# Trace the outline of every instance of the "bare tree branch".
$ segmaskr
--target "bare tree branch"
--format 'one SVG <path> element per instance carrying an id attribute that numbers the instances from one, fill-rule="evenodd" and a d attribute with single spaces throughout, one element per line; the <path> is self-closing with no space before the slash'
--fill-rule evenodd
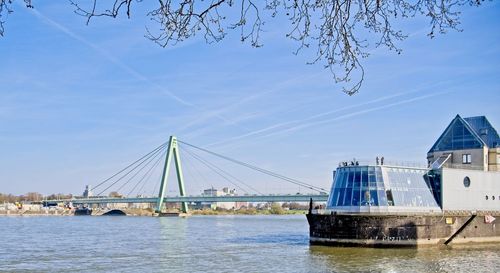
<path id="1" fill-rule="evenodd" d="M 13 0 L 0 0 L 0 37 L 4 37 L 4 23 L 5 25 L 4 17 L 9 14 L 13 12 L 12 6 L 13 2 Z M 30 0 L 23 0 L 27 8 L 33 8 L 32 1 Z"/>
<path id="2" fill-rule="evenodd" d="M 268 0 L 264 1 L 246 0 L 158 0 L 157 6 L 146 15 L 159 27 L 155 29 L 146 28 L 146 37 L 152 41 L 163 47 L 176 44 L 201 34 L 208 43 L 218 42 L 226 37 L 228 31 L 238 30 L 242 42 L 248 42 L 254 47 L 262 46 L 260 35 L 265 23 L 261 16 L 266 15 L 270 19 L 280 16 L 288 20 L 290 26 L 285 36 L 299 43 L 293 54 L 298 54 L 304 50 L 313 50 L 314 56 L 308 64 L 322 63 L 331 72 L 335 81 L 344 83 L 343 92 L 351 96 L 359 91 L 364 79 L 364 70 L 360 60 L 369 56 L 369 50 L 383 46 L 400 54 L 401 50 L 396 44 L 407 37 L 399 30 L 394 28 L 392 24 L 400 19 L 422 16 L 430 18 L 430 28 L 429 37 L 433 38 L 437 33 L 444 34 L 450 29 L 460 31 L 460 7 L 465 5 L 478 6 L 485 0 Z M 69 0 L 75 7 L 75 13 L 87 17 L 87 25 L 93 17 L 116 17 L 124 13 L 127 17 L 131 16 L 132 2 L 139 3 L 143 0 L 116 0 L 112 1 L 102 0 Z M 12 0 L 0 0 L 0 35 L 4 35 L 2 16 L 11 12 Z M 31 1 L 24 0 L 27 6 L 31 8 Z"/>

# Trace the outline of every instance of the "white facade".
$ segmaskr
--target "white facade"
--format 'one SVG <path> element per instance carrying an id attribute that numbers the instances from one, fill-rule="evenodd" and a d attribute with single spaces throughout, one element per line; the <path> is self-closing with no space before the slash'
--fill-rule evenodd
<path id="1" fill-rule="evenodd" d="M 201 205 L 207 205 L 211 207 L 213 209 L 219 208 L 228 209 L 239 209 L 244 206 L 248 206 L 248 202 L 202 202 Z M 212 187 L 212 188 L 204 190 L 202 195 L 205 196 L 232 196 L 236 195 L 236 190 L 225 187 L 221 190 L 218 190 Z"/>
<path id="2" fill-rule="evenodd" d="M 477 170 L 466 170 L 462 169 L 442 168 L 442 206 L 443 210 L 451 210 L 494 211 L 500 211 L 500 172 L 488 172 Z M 470 183 L 468 187 L 464 184 L 464 180 L 467 176 Z"/>

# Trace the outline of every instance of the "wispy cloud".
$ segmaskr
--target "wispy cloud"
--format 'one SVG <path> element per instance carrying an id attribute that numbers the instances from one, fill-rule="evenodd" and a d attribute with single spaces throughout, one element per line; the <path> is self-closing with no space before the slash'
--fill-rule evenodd
<path id="1" fill-rule="evenodd" d="M 245 105 L 257 100 L 286 89 L 300 82 L 304 82 L 312 79 L 320 75 L 322 73 L 315 73 L 302 78 L 292 77 L 277 83 L 273 86 L 266 89 L 260 92 L 251 92 L 251 95 L 244 96 L 240 98 L 228 100 L 222 103 L 224 105 L 206 111 L 178 130 L 181 132 L 192 128 L 197 125 L 207 121 L 218 116 L 225 116 L 229 115 L 238 109 L 241 109 Z M 268 115 L 269 112 L 261 109 L 258 114 L 253 113 L 244 117 L 224 118 L 225 125 L 233 125 L 237 126 L 249 132 L 250 129 L 242 127 L 240 124 L 242 121 L 247 120 L 251 117 L 259 117 Z"/>

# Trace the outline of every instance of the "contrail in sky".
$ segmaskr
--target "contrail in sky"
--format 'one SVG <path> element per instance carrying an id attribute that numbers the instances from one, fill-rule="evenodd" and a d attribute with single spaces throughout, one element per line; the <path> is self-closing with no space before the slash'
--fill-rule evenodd
<path id="1" fill-rule="evenodd" d="M 239 136 L 234 137 L 224 140 L 215 142 L 207 145 L 208 146 L 214 146 L 223 143 L 234 141 L 262 133 L 284 126 L 299 122 L 311 120 L 320 117 L 361 106 L 396 97 L 413 93 L 418 91 L 421 89 L 410 92 L 400 93 L 383 97 L 367 102 L 334 110 L 309 117 L 305 119 L 280 123 L 261 129 L 255 131 L 251 131 Z M 248 102 L 259 98 L 282 89 L 297 80 L 295 79 L 290 79 L 283 82 L 278 86 L 268 90 L 247 96 L 228 106 L 211 110 L 207 113 L 188 123 L 180 129 L 182 130 L 187 129 L 216 115 L 224 113 L 231 109 L 233 109 Z M 300 81 L 308 80 L 324 73 L 322 71 L 305 77 L 300 78 Z M 408 35 L 408 38 L 419 34 L 426 31 L 428 28 L 423 28 Z M 367 52 L 371 54 L 379 48 L 375 48 Z M 231 121 L 229 124 L 233 124 Z"/>
<path id="2" fill-rule="evenodd" d="M 195 109 L 199 111 L 204 112 L 201 108 L 194 104 L 181 98 L 170 91 L 167 90 L 162 86 L 149 80 L 148 78 L 139 72 L 110 54 L 110 53 L 73 32 L 64 26 L 58 23 L 34 9 L 30 9 L 33 14 L 43 21 L 61 31 L 71 37 L 79 41 L 88 46 L 97 52 L 111 62 L 124 70 L 137 79 L 146 83 L 154 87 L 174 100 L 179 103 L 185 106 Z M 218 112 L 214 113 L 209 113 L 208 116 L 214 117 L 224 122 L 231 124 L 230 120 L 222 116 Z M 237 124 L 233 124 L 231 125 L 237 126 Z"/>
<path id="3" fill-rule="evenodd" d="M 227 139 L 222 141 L 217 141 L 206 146 L 215 146 L 220 144 L 224 144 L 235 141 L 252 136 L 256 136 L 260 138 L 269 136 L 274 135 L 281 132 L 286 132 L 294 128 L 302 128 L 303 126 L 310 127 L 306 125 L 313 125 L 319 122 L 305 123 L 312 120 L 337 113 L 347 110 L 371 104 L 384 101 L 402 96 L 416 93 L 422 91 L 422 89 L 433 87 L 442 84 L 443 82 L 438 83 L 429 85 L 429 86 L 418 88 L 412 91 L 407 92 L 403 92 L 381 97 L 376 99 L 361 103 L 349 106 L 344 107 L 329 111 L 317 114 L 303 119 L 295 120 L 279 123 L 260 129 Z M 283 127 L 294 124 L 298 125 L 276 132 L 275 129 Z M 259 135 L 266 132 L 270 132 L 269 134 Z M 395 103 L 391 104 L 388 106 L 395 106 Z"/>
<path id="4" fill-rule="evenodd" d="M 376 111 L 388 108 L 421 100 L 453 92 L 454 91 L 444 91 L 441 92 L 420 96 L 392 103 L 379 106 L 358 111 L 342 115 L 334 118 L 322 120 L 314 122 L 299 125 L 288 128 L 284 130 L 275 132 L 265 135 L 258 137 L 263 138 L 286 133 L 302 129 L 309 127 L 327 123 L 344 119 L 359 115 Z"/>
<path id="5" fill-rule="evenodd" d="M 34 9 L 30 9 L 33 14 L 40 19 L 44 21 L 53 27 L 61 31 L 74 39 L 79 41 L 88 46 L 97 52 L 104 57 L 109 61 L 118 66 L 128 73 L 134 77 L 139 80 L 147 83 L 151 85 L 167 95 L 179 103 L 183 105 L 193 107 L 193 104 L 179 97 L 173 93 L 167 90 L 163 87 L 151 81 L 146 77 L 131 67 L 122 62 L 118 59 L 110 54 L 106 51 L 98 46 L 90 42 L 89 41 L 73 32 L 64 26 L 58 23 Z"/>
<path id="6" fill-rule="evenodd" d="M 254 93 L 237 100 L 236 102 L 227 103 L 226 106 L 220 107 L 213 110 L 210 110 L 205 114 L 188 123 L 179 130 L 184 130 L 215 116 L 223 114 L 231 110 L 232 109 L 236 109 L 242 105 L 252 101 L 256 100 L 265 96 L 276 92 L 282 90 L 290 85 L 292 85 L 297 81 L 302 81 L 311 79 L 319 75 L 321 73 L 316 73 L 299 79 L 295 78 L 290 78 L 281 82 L 275 86 L 262 92 Z M 234 122 L 234 119 L 230 119 L 227 123 L 231 125 L 234 124 L 238 124 L 238 122 Z M 249 128 L 243 128 L 247 131 L 249 131 Z"/>
<path id="7" fill-rule="evenodd" d="M 370 101 L 337 109 L 330 111 L 318 114 L 312 116 L 304 119 L 285 122 L 279 123 L 260 129 L 248 132 L 244 134 L 223 140 L 211 143 L 206 146 L 216 146 L 220 144 L 224 144 L 242 139 L 249 137 L 254 136 L 270 131 L 274 129 L 301 122 L 306 122 L 320 117 L 329 115 L 350 109 L 378 102 L 383 101 L 397 97 L 407 95 L 421 91 L 424 88 L 419 88 L 412 91 L 407 92 L 403 92 L 391 95 L 381 97 Z M 412 33 L 408 34 L 408 38 L 415 36 L 424 32 L 428 29 L 426 28 L 422 28 Z M 240 101 L 238 104 L 243 104 L 243 103 L 253 99 L 254 96 L 252 95 Z M 261 92 L 261 94 L 257 94 L 257 98 L 258 97 L 272 92 Z M 438 85 L 444 82 L 438 82 L 440 83 L 432 84 L 426 87 L 427 88 Z M 367 53 L 371 54 L 379 48 L 374 48 Z M 317 75 L 323 73 L 320 72 L 306 78 L 312 78 Z M 225 110 L 226 110 L 232 107 L 226 107 Z"/>
<path id="8" fill-rule="evenodd" d="M 207 146 L 211 146 L 234 141 L 253 136 L 257 136 L 261 138 L 292 131 L 349 117 L 406 103 L 438 95 L 439 93 L 418 97 L 397 102 L 352 113 L 329 119 L 312 122 L 309 121 L 343 111 L 366 105 L 371 104 L 414 93 L 420 90 L 416 90 L 411 92 L 399 93 L 379 98 L 370 101 L 317 114 L 303 119 L 279 123 L 268 127 L 246 133 L 242 135 L 227 139 L 223 141 L 212 143 Z M 194 108 L 203 112 L 199 107 L 183 99 L 171 92 L 167 90 L 162 86 L 153 82 L 139 72 L 110 54 L 109 52 L 94 44 L 36 10 L 30 9 L 34 15 L 48 24 L 93 49 L 109 61 L 122 69 L 138 80 L 145 82 L 164 93 L 177 102 L 185 106 Z M 228 123 L 235 125 L 231 120 L 225 118 L 220 115 L 228 110 L 273 92 L 282 88 L 278 87 L 273 89 L 251 95 L 237 102 L 233 105 L 227 106 L 223 108 L 210 111 L 185 125 L 181 129 L 186 129 L 195 124 L 213 117 Z M 294 124 L 298 124 L 283 130 L 275 131 L 276 129 L 285 127 Z M 260 134 L 270 132 L 270 133 L 262 135 Z M 414 35 L 414 32 L 408 36 Z"/>

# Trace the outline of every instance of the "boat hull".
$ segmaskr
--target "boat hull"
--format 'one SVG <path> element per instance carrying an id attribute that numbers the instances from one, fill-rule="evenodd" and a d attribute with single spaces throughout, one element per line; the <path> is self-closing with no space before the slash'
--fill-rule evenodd
<path id="1" fill-rule="evenodd" d="M 370 215 L 348 214 L 317 214 L 311 213 L 307 214 L 310 230 L 310 243 L 317 245 L 380 247 L 408 247 L 433 246 L 469 243 L 500 243 L 500 227 L 496 229 L 496 223 L 500 217 L 500 212 L 489 214 L 446 213 L 439 215 Z"/>
<path id="2" fill-rule="evenodd" d="M 77 216 L 88 216 L 92 215 L 92 209 L 88 208 L 77 208 L 76 210 L 75 208 L 74 215 Z"/>

